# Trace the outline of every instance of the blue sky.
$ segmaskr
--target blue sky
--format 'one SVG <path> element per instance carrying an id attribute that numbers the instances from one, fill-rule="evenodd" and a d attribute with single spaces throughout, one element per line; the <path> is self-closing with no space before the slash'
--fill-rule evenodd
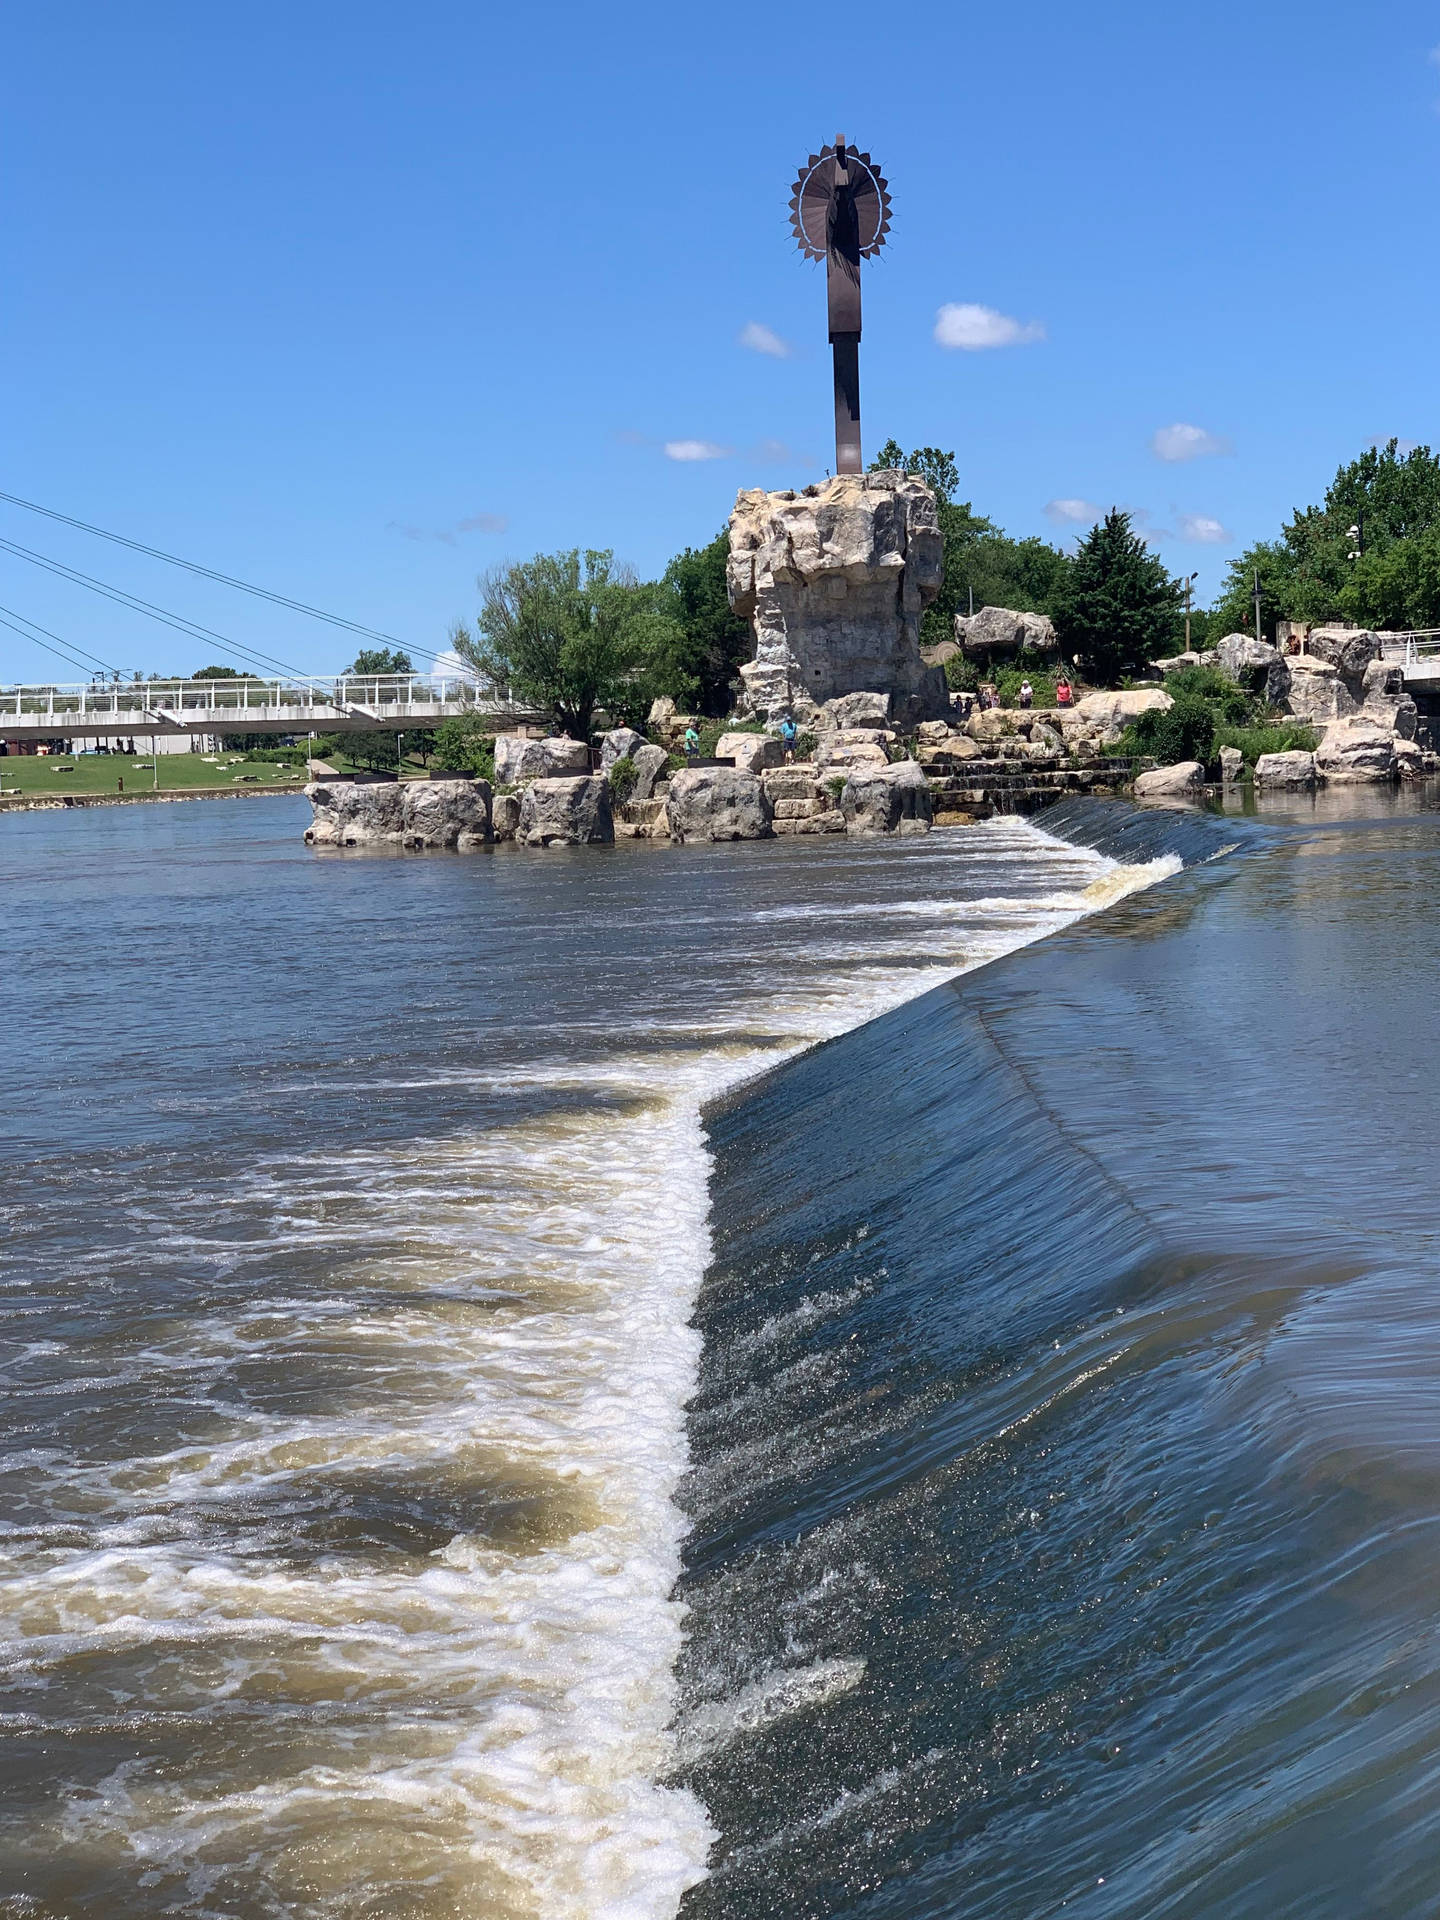
<path id="1" fill-rule="evenodd" d="M 785 221 L 789 185 L 806 152 L 842 131 L 883 164 L 895 197 L 892 243 L 866 282 L 862 388 L 867 456 L 888 436 L 955 449 L 965 496 L 1011 531 L 1067 539 L 1090 509 L 1120 502 L 1143 514 L 1169 564 L 1213 591 L 1227 556 L 1321 493 L 1335 466 L 1377 435 L 1435 443 L 1440 8 L 1408 4 L 1065 5 L 734 9 L 418 4 L 67 5 L 11 10 L 0 88 L 0 348 L 5 376 L 0 488 L 435 648 L 473 607 L 479 570 L 545 547 L 608 545 L 647 574 L 721 527 L 738 486 L 805 484 L 833 459 L 822 273 L 796 252 Z M 351 657 L 345 636 L 0 504 L 0 534 L 301 667 L 321 672 Z M 0 602 L 123 669 L 188 670 L 226 651 L 184 638 L 0 551 Z M 0 680 L 75 674 L 0 627 Z"/>

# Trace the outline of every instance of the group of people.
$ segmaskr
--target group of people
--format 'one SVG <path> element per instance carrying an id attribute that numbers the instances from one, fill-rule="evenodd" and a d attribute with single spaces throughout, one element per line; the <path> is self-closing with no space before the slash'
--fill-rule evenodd
<path id="1" fill-rule="evenodd" d="M 987 683 L 978 690 L 977 703 L 981 710 L 999 709 L 1002 704 L 997 688 L 992 684 Z M 1063 675 L 1056 682 L 1055 701 L 1056 707 L 1067 708 L 1074 705 L 1074 695 L 1073 684 Z M 1018 694 L 1018 706 L 1022 709 L 1030 709 L 1033 705 L 1035 691 L 1027 676 L 1022 682 Z"/>
<path id="2" fill-rule="evenodd" d="M 778 730 L 787 765 L 793 761 L 798 735 L 797 724 L 793 716 L 788 713 L 780 721 Z M 699 732 L 692 720 L 686 727 L 683 739 L 683 750 L 688 763 L 694 763 L 699 757 L 701 742 Z"/>

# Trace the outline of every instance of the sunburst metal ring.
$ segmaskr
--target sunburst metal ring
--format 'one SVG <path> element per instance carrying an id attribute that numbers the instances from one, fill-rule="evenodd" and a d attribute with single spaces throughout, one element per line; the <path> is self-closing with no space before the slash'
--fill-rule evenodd
<path id="1" fill-rule="evenodd" d="M 817 261 L 826 259 L 828 210 L 833 196 L 835 148 L 832 144 L 809 156 L 793 187 L 790 203 L 791 224 L 798 246 L 807 257 Z M 887 183 L 867 153 L 846 147 L 846 163 L 855 178 L 855 206 L 858 219 L 861 258 L 871 258 L 883 248 L 890 225 L 891 201 Z"/>

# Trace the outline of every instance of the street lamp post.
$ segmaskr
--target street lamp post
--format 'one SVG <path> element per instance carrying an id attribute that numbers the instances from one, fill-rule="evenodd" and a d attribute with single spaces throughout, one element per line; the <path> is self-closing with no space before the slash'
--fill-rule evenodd
<path id="1" fill-rule="evenodd" d="M 1191 652 L 1191 606 L 1193 586 L 1195 581 L 1198 577 L 1198 572 L 1194 572 L 1184 580 L 1185 610 L 1185 652 Z"/>
<path id="2" fill-rule="evenodd" d="M 1261 607 L 1262 595 L 1258 568 L 1253 570 L 1253 591 L 1256 637 L 1258 643 L 1263 637 L 1261 626 Z"/>

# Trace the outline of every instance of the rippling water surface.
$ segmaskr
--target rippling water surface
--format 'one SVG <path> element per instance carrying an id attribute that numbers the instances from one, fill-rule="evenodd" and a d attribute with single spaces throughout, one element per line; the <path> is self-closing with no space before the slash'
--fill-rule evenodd
<path id="1" fill-rule="evenodd" d="M 968 1119 L 975 1002 L 868 1030 L 853 1066 L 822 1052 L 823 1101 L 718 1119 L 720 1259 L 698 1330 L 691 1319 L 712 1246 L 701 1103 L 779 1060 L 1176 869 L 1161 847 L 1101 854 L 1010 823 L 880 847 L 825 843 L 414 859 L 307 854 L 301 807 L 281 800 L 26 816 L 0 823 L 5 1059 L 0 1326 L 0 1911 L 18 1916 L 667 1916 L 682 1899 L 738 1911 L 824 1910 L 917 1863 L 901 1803 L 952 1819 L 956 1779 L 997 1764 L 995 1739 L 973 1761 L 946 1702 L 1006 1711 L 1008 1674 L 1042 1656 L 999 1645 L 1023 1559 L 1107 1468 L 1129 1485 L 1108 1571 L 1061 1544 L 1047 1645 L 1103 1616 L 1128 1554 L 1138 1596 L 1158 1577 L 1139 1542 L 1164 1510 L 1188 1540 L 1221 1496 L 1115 1457 L 1125 1421 L 1076 1371 L 1144 1384 L 1143 1331 L 1172 1280 L 1190 1304 L 1152 1348 L 1176 1377 L 1165 1416 L 1208 1438 L 1221 1407 L 1184 1378 L 1203 1323 L 1253 1396 L 1244 1331 L 1257 1313 L 1232 1247 L 1222 1303 L 1183 1264 L 1146 1268 L 1156 1222 L 1102 1167 L 1165 1084 L 1133 1063 L 1143 1028 L 1091 1029 L 1083 964 L 1049 974 L 1031 1028 L 1051 1030 L 1102 1211 L 1073 1199 L 1072 1147 L 1028 1160 L 1032 1112 L 1002 1077 Z M 966 1482 L 1009 1567 L 930 1637 L 919 1595 L 948 1582 L 962 1514 L 921 1459 Z M 1038 1378 L 1088 1433 L 1027 1488 L 962 1468 L 967 1446 L 1005 1450 L 1000 1412 L 1035 1433 Z M 1247 1090 L 1230 1115 L 1275 1184 L 1329 1218 L 1335 1184 L 1303 1164 Z M 1019 1144 L 988 1141 L 986 1222 L 1006 1251 L 990 1271 L 946 1182 L 951 1146 L 1013 1120 Z M 1319 1014 L 1292 965 L 1271 954 L 1213 1007 L 1219 1031 L 1240 1035 L 1262 1004 Z M 1221 1058 L 1178 979 L 1155 976 L 1163 1019 L 1200 1089 Z M 1079 1705 L 1121 1678 L 1075 1653 L 1076 1674 L 1028 1712 L 1108 1741 Z M 1366 1461 L 1394 1455 L 1347 1424 L 1348 1389 L 1295 1359 L 1288 1408 L 1306 1391 Z M 884 1626 L 931 1716 L 896 1717 L 873 1642 Z M 692 1451 L 689 1650 L 673 1591 L 689 1524 L 674 1495 Z M 1291 1020 L 1278 1044 L 1276 1096 L 1315 1068 Z M 1203 1118 L 1187 1155 L 1232 1204 Z M 1319 1288 L 1308 1337 L 1331 1352 L 1324 1313 L 1359 1311 Z M 1387 1123 L 1415 1123 L 1417 1088 L 1390 1082 Z M 1264 1480 L 1212 1443 L 1207 1473 Z M 1120 1303 L 1143 1306 L 1138 1345 L 1111 1326 Z M 1267 1326 L 1299 1292 L 1267 1280 Z M 1134 952 L 1170 937 L 1141 919 Z M 1040 1340 L 1041 1375 L 1012 1376 Z M 1144 1116 L 1166 1140 L 1184 1118 Z M 1266 1549 L 1302 1567 L 1287 1536 Z"/>

